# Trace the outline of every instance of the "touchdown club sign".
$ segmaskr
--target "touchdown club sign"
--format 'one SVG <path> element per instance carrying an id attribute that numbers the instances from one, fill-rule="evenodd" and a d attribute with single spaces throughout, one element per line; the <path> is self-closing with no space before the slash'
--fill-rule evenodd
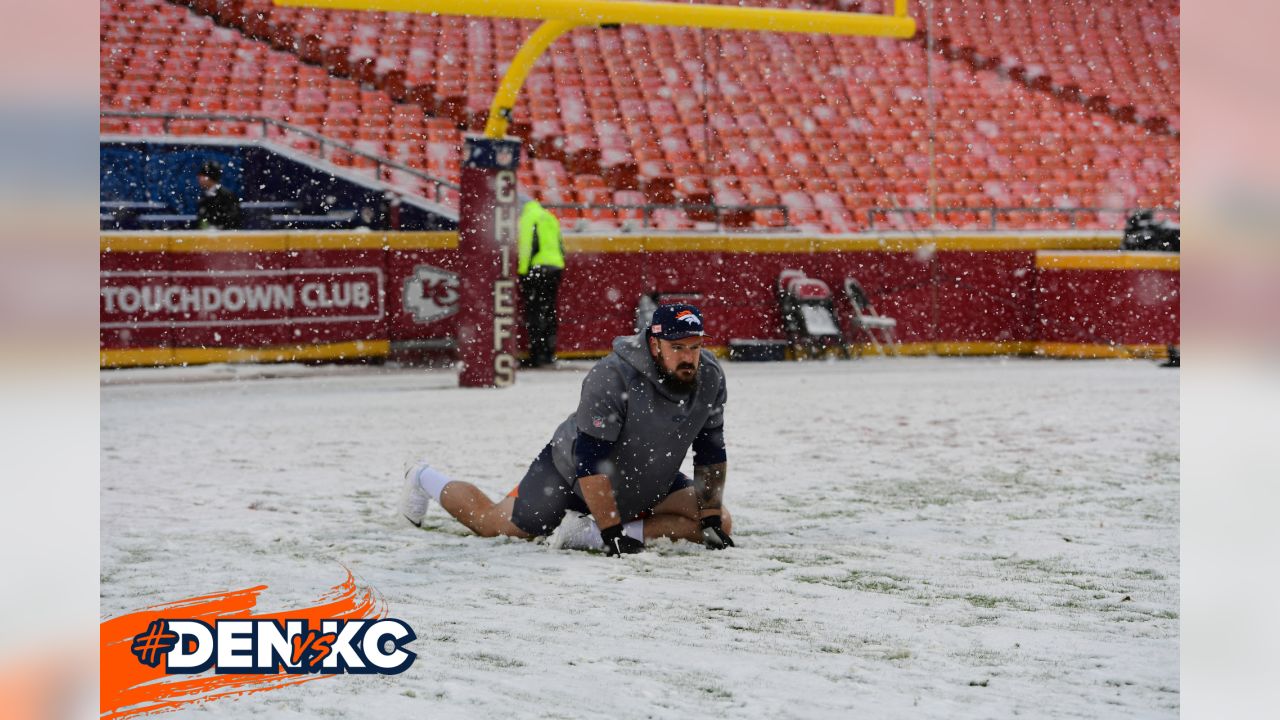
<path id="1" fill-rule="evenodd" d="M 101 273 L 100 302 L 101 328 L 207 327 L 269 325 L 287 323 L 293 318 L 310 323 L 342 323 L 381 320 L 385 314 L 383 269 L 372 267 L 227 271 L 105 271 Z"/>

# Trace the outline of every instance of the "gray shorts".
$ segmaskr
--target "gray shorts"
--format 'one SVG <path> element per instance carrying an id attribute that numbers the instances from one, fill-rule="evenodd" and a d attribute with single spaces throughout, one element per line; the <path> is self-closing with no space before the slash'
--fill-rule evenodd
<path id="1" fill-rule="evenodd" d="M 549 535 L 559 525 L 567 511 L 589 513 L 586 503 L 573 489 L 573 483 L 563 477 L 553 462 L 551 445 L 547 444 L 532 463 L 523 479 L 507 496 L 515 498 L 511 519 L 512 523 L 525 532 L 535 536 Z M 682 472 L 677 472 L 668 495 L 693 486 L 693 481 Z M 642 513 L 639 517 L 645 517 L 649 513 Z"/>

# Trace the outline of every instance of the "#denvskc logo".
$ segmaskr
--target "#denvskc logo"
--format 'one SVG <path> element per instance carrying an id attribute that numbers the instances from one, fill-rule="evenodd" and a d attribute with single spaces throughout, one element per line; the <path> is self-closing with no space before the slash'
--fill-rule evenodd
<path id="1" fill-rule="evenodd" d="M 157 619 L 134 638 L 131 649 L 139 662 L 153 668 L 163 666 L 166 674 L 199 674 L 211 669 L 218 673 L 255 673 L 326 674 L 359 673 L 400 674 L 412 664 L 417 655 L 404 647 L 417 637 L 407 624 L 400 620 L 389 618 L 376 620 L 321 620 L 317 629 L 308 620 L 253 620 L 221 619 L 211 624 L 193 619 Z"/>
<path id="2" fill-rule="evenodd" d="M 409 647 L 417 636 L 408 623 L 388 616 L 385 600 L 372 588 L 358 587 L 349 571 L 346 580 L 325 592 L 314 603 L 270 612 L 258 612 L 258 599 L 267 586 L 217 592 L 152 606 L 101 622 L 100 706 L 102 718 L 132 718 L 229 697 L 249 695 L 339 675 L 398 674 L 410 668 L 418 656 Z"/>

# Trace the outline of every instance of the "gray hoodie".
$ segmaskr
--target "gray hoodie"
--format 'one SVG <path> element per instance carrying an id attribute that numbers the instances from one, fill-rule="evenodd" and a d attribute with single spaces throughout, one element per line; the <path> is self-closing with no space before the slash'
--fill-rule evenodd
<path id="1" fill-rule="evenodd" d="M 651 509 L 667 495 L 683 461 L 699 431 L 708 430 L 719 447 L 724 448 L 722 428 L 726 389 L 724 372 L 712 352 L 702 350 L 695 391 L 690 395 L 675 395 L 661 383 L 644 333 L 614 339 L 613 352 L 597 363 L 584 379 L 578 409 L 558 427 L 551 442 L 555 467 L 581 497 L 576 480 L 576 464 L 573 445 L 579 431 L 602 440 L 614 442 L 612 455 L 600 468 L 610 478 L 620 514 L 625 521 Z"/>

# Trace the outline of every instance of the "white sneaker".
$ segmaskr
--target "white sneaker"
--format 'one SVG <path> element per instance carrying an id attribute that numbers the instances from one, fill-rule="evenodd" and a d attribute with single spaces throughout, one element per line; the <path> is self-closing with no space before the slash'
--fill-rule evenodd
<path id="1" fill-rule="evenodd" d="M 415 464 L 406 472 L 402 487 L 400 499 L 400 511 L 414 525 L 420 527 L 428 508 L 430 498 L 419 482 L 419 475 L 421 471 L 428 467 L 428 463 L 424 459 Z"/>
<path id="2" fill-rule="evenodd" d="M 562 521 L 550 538 L 548 544 L 552 549 L 589 550 L 604 551 L 604 545 L 599 529 L 593 518 L 589 515 L 570 510 L 566 512 Z"/>

